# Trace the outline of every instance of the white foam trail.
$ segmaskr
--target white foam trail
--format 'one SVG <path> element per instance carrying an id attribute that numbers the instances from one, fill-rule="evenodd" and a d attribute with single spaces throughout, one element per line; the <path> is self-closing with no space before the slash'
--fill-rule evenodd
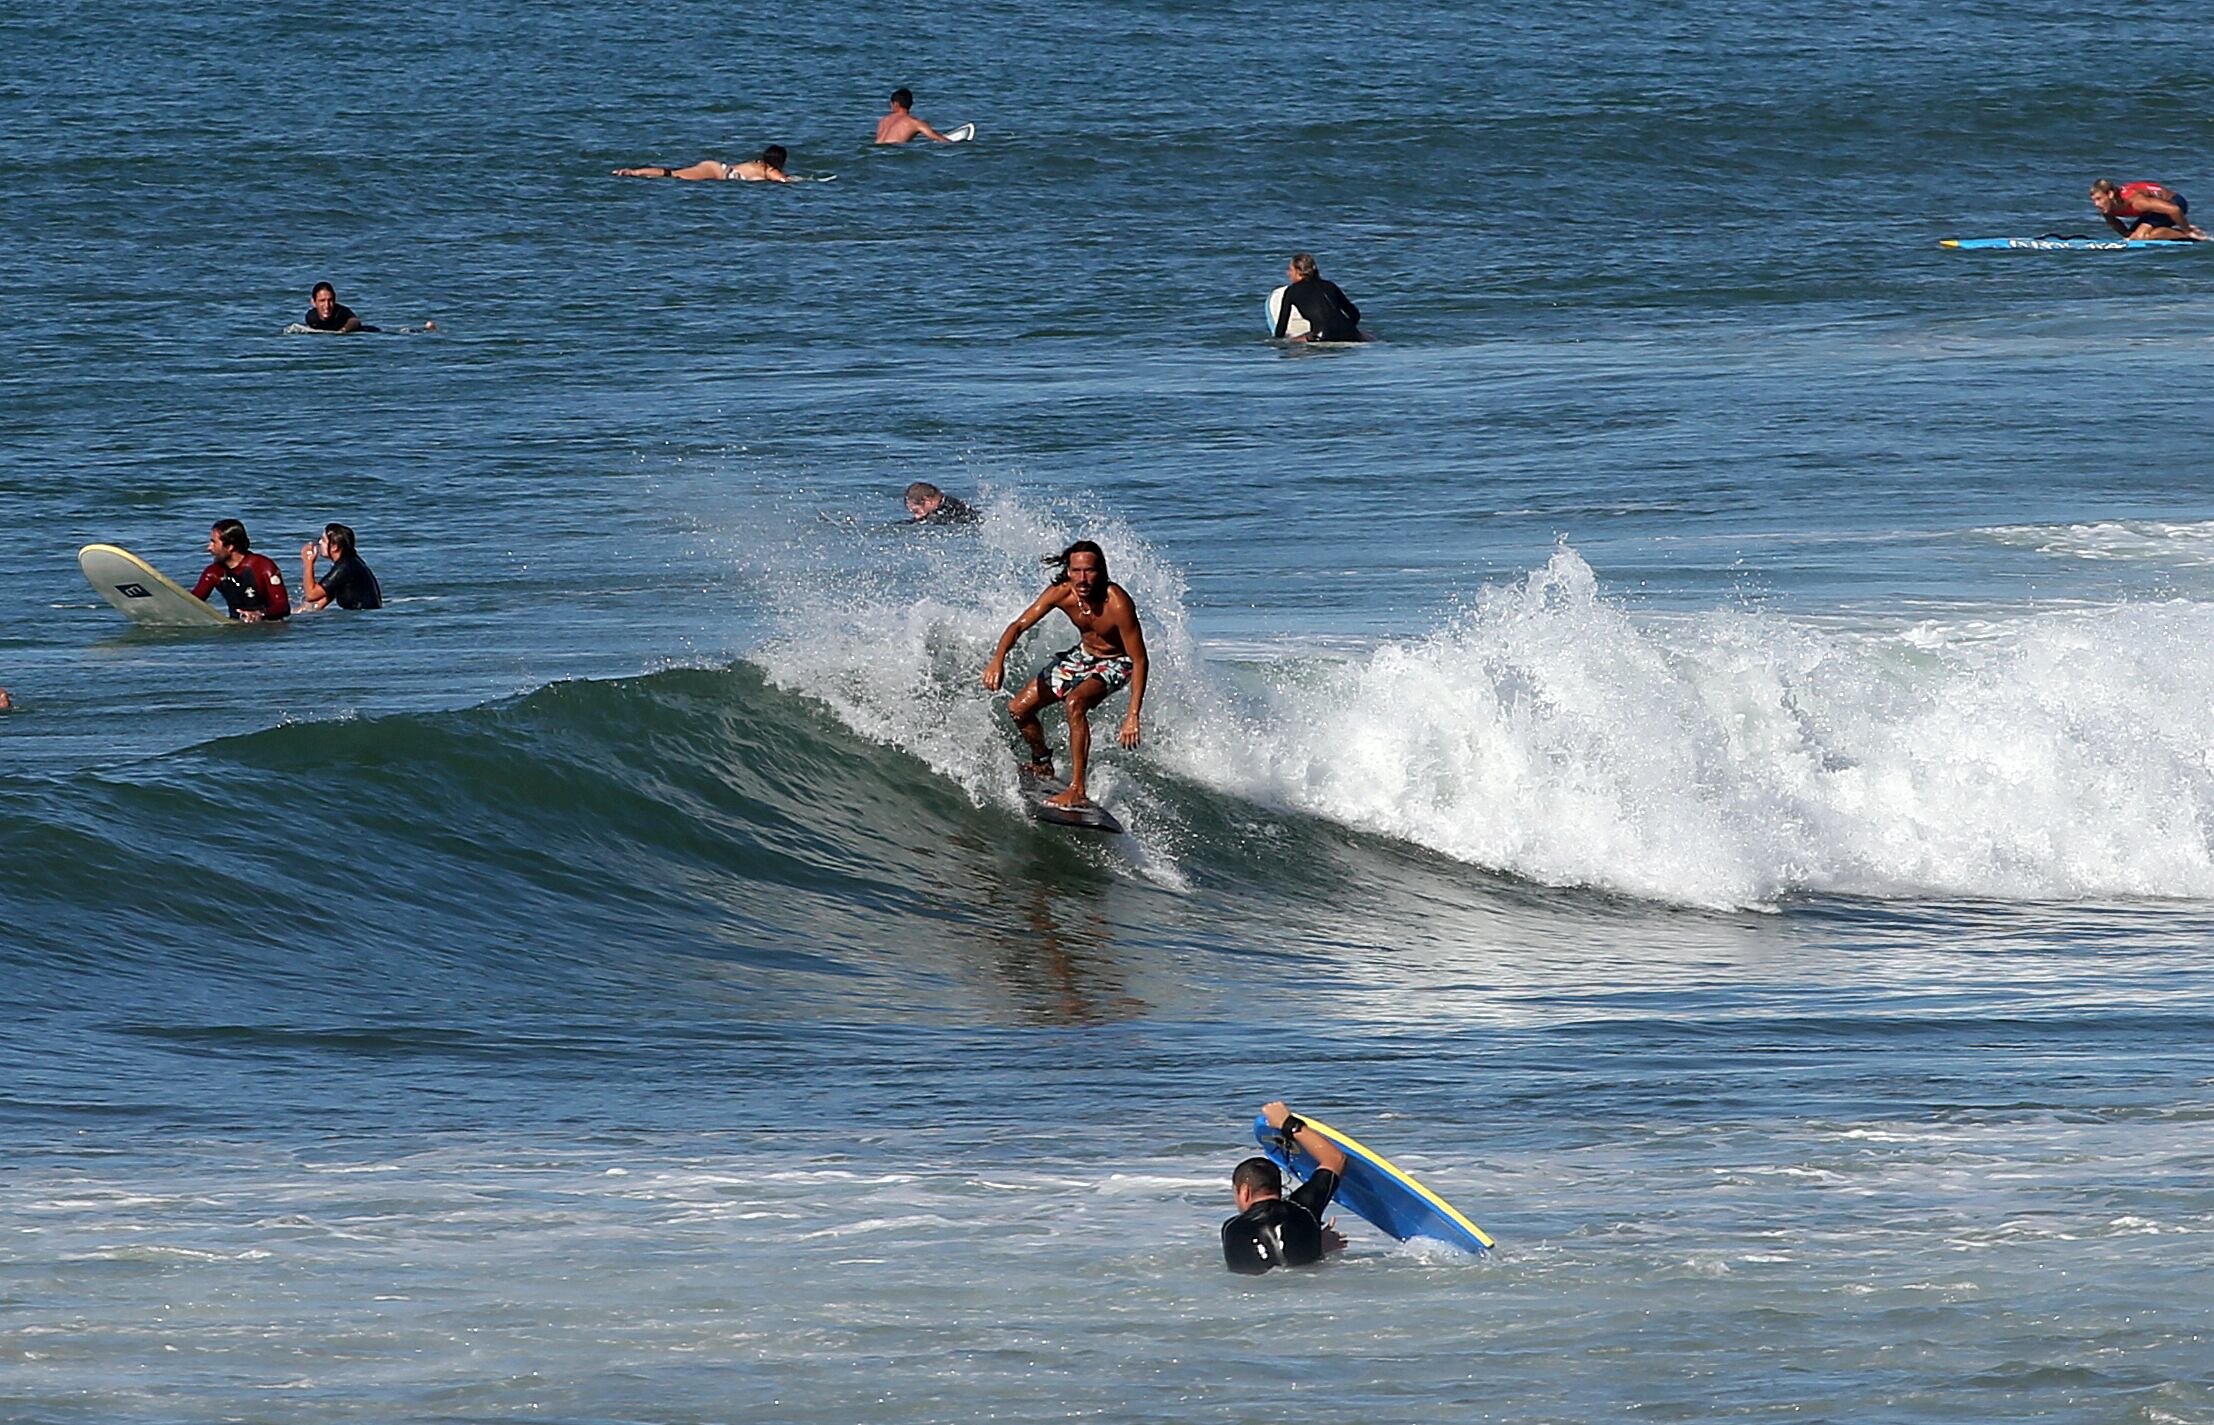
<path id="1" fill-rule="evenodd" d="M 856 731 L 916 754 L 978 799 L 1015 803 L 1002 700 L 984 696 L 976 676 L 1000 628 L 1044 586 L 1036 555 L 1080 535 L 1098 539 L 1143 611 L 1154 666 L 1145 757 L 1223 793 L 1318 816 L 1533 880 L 1703 907 L 1759 907 L 1797 893 L 2005 898 L 2214 897 L 2214 753 L 2206 723 L 2214 698 L 2214 605 L 2176 601 L 1846 628 L 1758 612 L 1644 615 L 1603 597 L 1591 569 L 1567 546 L 1519 584 L 1484 591 L 1466 611 L 1427 637 L 1275 666 L 1258 691 L 1230 700 L 1222 670 L 1206 668 L 1186 627 L 1181 576 L 1111 519 L 1039 514 L 1002 499 L 975 536 L 894 540 L 881 575 L 834 585 L 788 580 L 781 635 L 756 656 L 776 683 L 819 697 Z M 1063 627 L 1034 634 L 1009 666 L 1010 684 L 1074 636 Z M 1112 797 L 1129 754 L 1108 750 L 1096 786 Z"/>
<path id="2" fill-rule="evenodd" d="M 1979 532 L 2001 545 L 2029 548 L 2053 558 L 2088 561 L 2159 563 L 2182 567 L 2202 567 L 2214 563 L 2214 522 L 2104 521 L 2061 525 L 1996 526 Z"/>

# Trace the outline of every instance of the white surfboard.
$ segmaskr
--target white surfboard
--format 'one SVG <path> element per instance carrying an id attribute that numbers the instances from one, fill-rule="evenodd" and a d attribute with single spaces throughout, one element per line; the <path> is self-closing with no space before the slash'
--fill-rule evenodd
<path id="1" fill-rule="evenodd" d="M 197 627 L 229 624 L 226 612 L 198 599 L 143 560 L 121 547 L 104 544 L 87 545 L 79 553 L 80 567 L 92 588 L 113 606 L 141 625 L 171 627 Z"/>
<path id="2" fill-rule="evenodd" d="M 954 128 L 944 131 L 943 136 L 947 141 L 956 143 L 972 141 L 975 137 L 976 127 L 973 123 L 965 123 Z"/>
<path id="3" fill-rule="evenodd" d="M 1280 311 L 1288 290 L 1288 286 L 1278 286 L 1269 295 L 1266 305 L 1268 332 L 1273 337 L 1276 333 Z M 1305 317 L 1294 308 L 1283 334 L 1287 339 L 1308 335 L 1311 328 Z"/>

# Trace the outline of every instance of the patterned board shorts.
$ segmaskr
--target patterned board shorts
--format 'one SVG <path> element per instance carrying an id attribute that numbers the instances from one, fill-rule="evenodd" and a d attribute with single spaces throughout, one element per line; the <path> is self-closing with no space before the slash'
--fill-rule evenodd
<path id="1" fill-rule="evenodd" d="M 1091 654 L 1081 644 L 1057 655 L 1039 674 L 1056 698 L 1063 698 L 1075 687 L 1088 679 L 1096 678 L 1105 684 L 1106 696 L 1126 686 L 1132 677 L 1133 665 L 1129 657 Z"/>

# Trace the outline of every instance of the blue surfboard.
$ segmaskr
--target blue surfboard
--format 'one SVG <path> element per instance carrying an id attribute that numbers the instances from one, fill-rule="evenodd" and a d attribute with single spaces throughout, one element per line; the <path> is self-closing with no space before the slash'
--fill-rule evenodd
<path id="1" fill-rule="evenodd" d="M 1335 1200 L 1400 1242 L 1418 1237 L 1441 1242 L 1477 1254 L 1494 1246 L 1493 1239 L 1438 1195 L 1378 1153 L 1309 1116 L 1298 1114 L 1304 1123 L 1336 1144 L 1348 1157 Z M 1257 1114 L 1254 1126 L 1255 1138 L 1269 1158 L 1304 1182 L 1319 1164 Z"/>
<path id="2" fill-rule="evenodd" d="M 2119 238 L 2073 237 L 2053 236 L 2030 238 L 1977 238 L 1940 240 L 1941 247 L 1957 249 L 2041 250 L 2077 250 L 2110 251 L 2160 249 L 2185 249 L 2200 246 L 2198 242 L 2137 240 Z"/>

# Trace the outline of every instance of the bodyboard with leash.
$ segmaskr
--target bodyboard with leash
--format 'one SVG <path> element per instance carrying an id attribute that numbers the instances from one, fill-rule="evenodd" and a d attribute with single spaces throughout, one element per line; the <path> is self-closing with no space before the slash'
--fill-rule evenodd
<path id="1" fill-rule="evenodd" d="M 1306 1114 L 1297 1115 L 1308 1129 L 1322 1134 L 1345 1153 L 1347 1160 L 1334 1201 L 1397 1240 L 1422 1239 L 1444 1243 L 1470 1253 L 1481 1253 L 1495 1246 L 1492 1238 L 1435 1192 L 1373 1150 Z M 1288 1136 L 1270 1125 L 1265 1115 L 1257 1115 L 1253 1126 L 1256 1139 L 1269 1159 L 1304 1182 L 1320 1165 Z"/>

